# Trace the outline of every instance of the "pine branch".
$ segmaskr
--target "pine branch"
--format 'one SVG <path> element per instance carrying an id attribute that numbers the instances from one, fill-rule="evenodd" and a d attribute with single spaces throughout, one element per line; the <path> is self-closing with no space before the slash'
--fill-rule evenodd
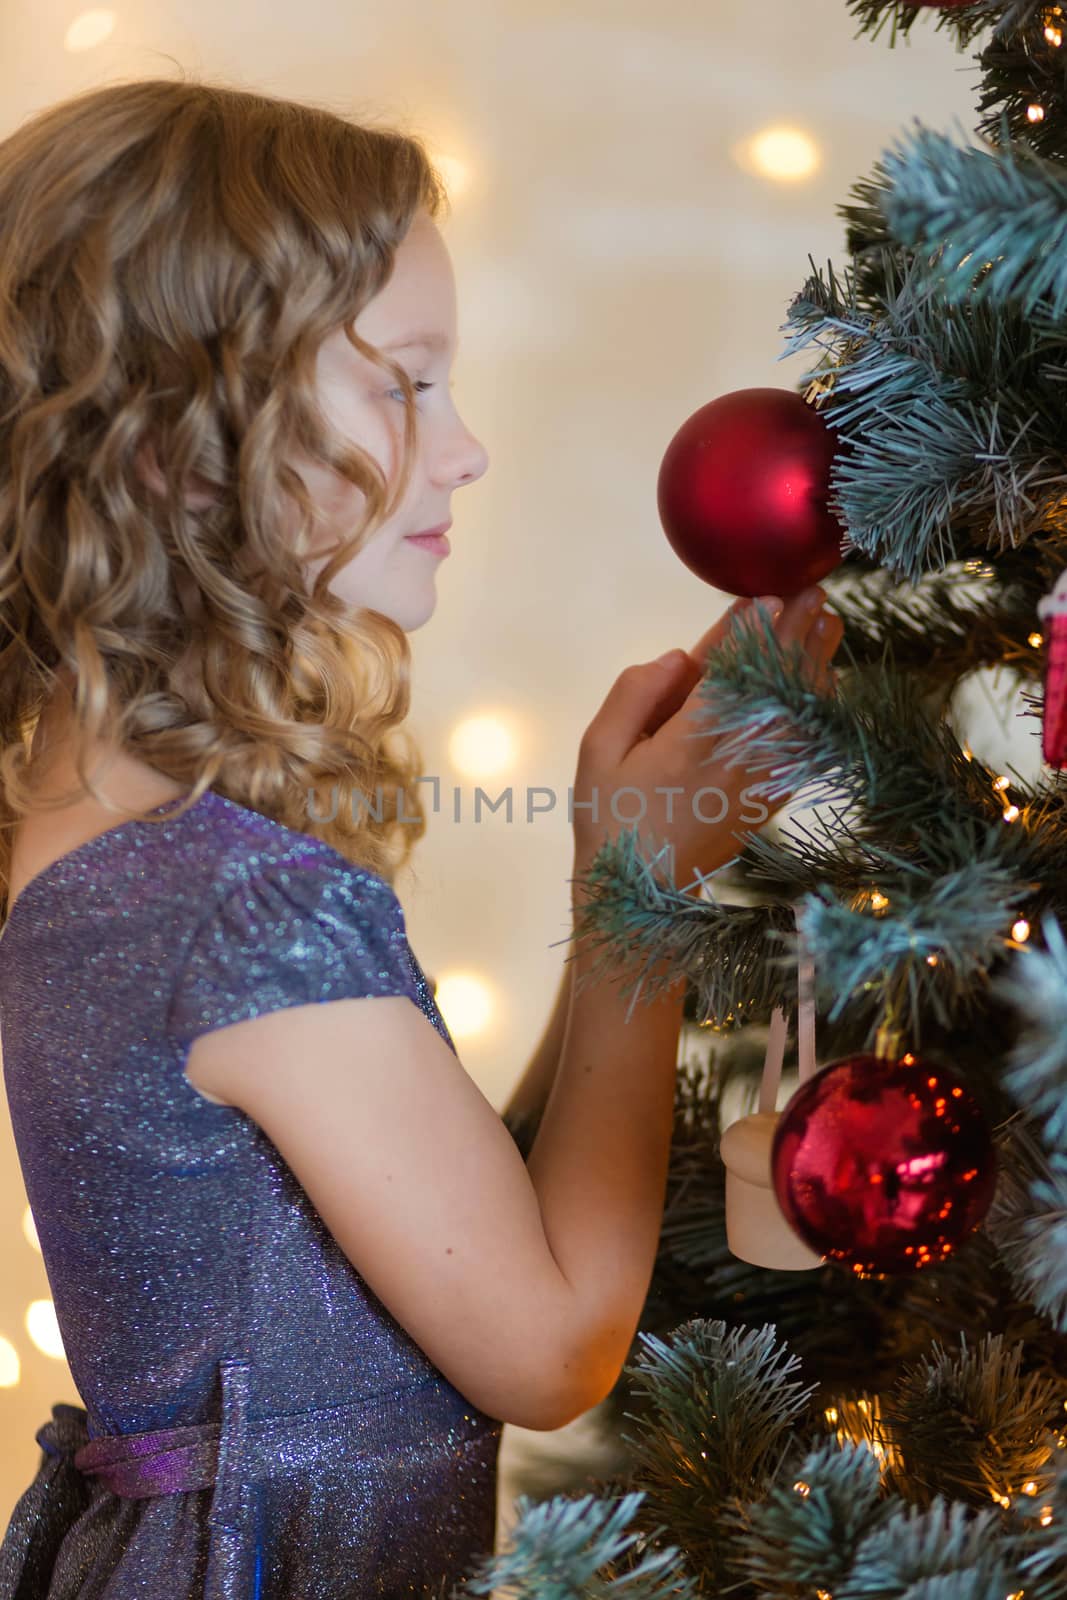
<path id="1" fill-rule="evenodd" d="M 995 568 L 980 560 L 950 563 L 943 571 L 923 573 L 914 583 L 903 582 L 882 569 L 857 583 L 839 569 L 823 580 L 830 607 L 844 622 L 843 655 L 861 667 L 875 664 L 889 649 L 895 669 L 910 673 L 919 694 L 939 689 L 946 698 L 964 676 L 984 667 L 1005 668 L 1023 681 L 1043 679 L 1044 653 L 1030 641 L 1041 629 L 1036 606 L 1067 564 L 1067 545 L 1037 535 L 1022 546 L 998 556 Z"/>
<path id="2" fill-rule="evenodd" d="M 1008 931 L 1033 897 L 1054 893 L 1067 867 L 1067 840 L 1062 801 L 1044 817 L 1037 793 L 1025 828 L 1006 828 L 992 772 L 964 754 L 951 730 L 913 700 L 905 674 L 851 674 L 832 699 L 816 694 L 807 683 L 796 647 L 783 652 L 766 619 L 750 629 L 742 624 L 708 661 L 704 702 L 695 720 L 714 719 L 716 758 L 773 774 L 751 785 L 799 794 L 832 780 L 863 816 L 856 824 L 834 817 L 835 840 L 818 855 L 755 839 L 746 846 L 748 860 L 775 868 L 801 910 L 803 936 L 817 956 L 817 980 L 834 1022 L 848 1004 L 866 1021 L 870 1046 L 881 1010 L 891 1007 L 918 1040 L 924 1013 L 941 1026 L 976 1018 L 988 972 L 1009 946 Z M 716 1023 L 768 1018 L 773 1005 L 792 1004 L 796 955 L 791 906 L 728 907 L 680 893 L 642 857 L 633 827 L 603 848 L 584 880 L 589 896 L 577 915 L 572 939 L 587 939 L 602 950 L 594 974 L 645 959 L 632 999 L 647 980 L 652 993 L 681 972 L 699 994 L 699 1015 Z M 868 915 L 872 879 L 893 908 L 881 918 Z M 783 953 L 769 956 L 767 944 L 782 940 Z"/>
<path id="3" fill-rule="evenodd" d="M 771 774 L 767 779 L 754 776 L 747 791 L 779 799 L 846 801 L 864 813 L 864 833 L 878 829 L 898 843 L 908 841 L 911 858 L 918 861 L 930 850 L 939 851 L 943 866 L 963 863 L 952 851 L 974 849 L 979 837 L 992 831 L 1002 840 L 1002 862 L 1007 870 L 1031 869 L 1031 856 L 1038 842 L 1003 827 L 1003 806 L 991 770 L 963 752 L 951 728 L 916 697 L 912 681 L 887 660 L 880 670 L 842 670 L 832 697 L 813 691 L 799 645 L 782 646 L 761 605 L 751 620 L 742 616 L 726 640 L 709 656 L 694 721 L 714 733 L 713 759 Z"/>
<path id="4" fill-rule="evenodd" d="M 879 1016 L 888 1012 L 905 1028 L 916 1049 L 921 1046 L 924 1019 L 931 1015 L 944 1027 L 965 1025 L 980 1016 L 988 968 L 1004 952 L 1004 931 L 1028 885 L 995 859 L 975 862 L 931 879 L 926 868 L 905 865 L 880 873 L 878 890 L 887 897 L 893 914 L 880 916 L 847 907 L 827 895 L 806 895 L 797 917 L 806 944 L 819 953 L 816 968 L 817 995 L 833 1021 L 846 1007 L 866 1002 L 870 1013 L 869 1044 L 873 1049 Z M 992 854 L 999 842 L 987 835 L 982 847 Z M 786 959 L 795 964 L 794 951 Z"/>
<path id="5" fill-rule="evenodd" d="M 1055 1480 L 1051 1489 L 1027 1507 L 1023 1504 L 1018 1507 L 1025 1523 L 1016 1543 L 1016 1558 L 1028 1600 L 1067 1600 L 1067 1438 L 1061 1433 L 1058 1439 Z"/>
<path id="6" fill-rule="evenodd" d="M 805 892 L 816 892 L 828 883 L 844 895 L 859 891 L 869 884 L 879 865 L 850 821 L 847 807 L 839 807 L 828 801 L 821 812 L 814 813 L 808 822 L 796 815 L 781 822 L 776 835 L 764 830 L 750 836 L 732 867 L 743 868 L 743 882 L 747 890 L 778 900 L 794 902 Z M 724 883 L 731 881 L 724 873 Z"/>
<path id="7" fill-rule="evenodd" d="M 515 1600 L 609 1600 L 616 1596 L 632 1600 L 697 1600 L 700 1591 L 685 1572 L 682 1557 L 674 1546 L 647 1554 L 618 1584 L 602 1570 L 617 1562 L 644 1537 L 627 1530 L 645 1496 L 638 1491 L 611 1502 L 588 1495 L 576 1499 L 560 1496 L 533 1506 L 525 1495 L 517 1497 L 517 1518 L 505 1551 L 482 1561 L 460 1587 L 454 1589 L 450 1600 L 471 1596 L 507 1595 Z"/>
<path id="8" fill-rule="evenodd" d="M 807 1597 L 815 1592 L 835 1594 L 849 1575 L 862 1540 L 883 1525 L 892 1514 L 893 1506 L 883 1502 L 878 1462 L 865 1446 L 847 1442 L 841 1445 L 825 1442 L 798 1461 L 790 1481 L 773 1485 L 763 1500 L 738 1503 L 731 1514 L 740 1551 L 738 1565 L 761 1595 Z"/>
<path id="9" fill-rule="evenodd" d="M 957 48 L 961 50 L 979 33 L 992 26 L 996 37 L 1023 27 L 1027 20 L 1043 8 L 1039 0 L 979 0 L 973 0 L 964 10 L 921 11 L 902 0 L 847 0 L 849 12 L 861 20 L 858 36 L 865 34 L 875 40 L 888 22 L 890 28 L 889 47 L 894 48 L 899 35 L 909 42 L 910 29 L 921 22 L 932 26 L 936 33 L 944 30 L 956 36 Z"/>
<path id="10" fill-rule="evenodd" d="M 792 922 L 792 911 L 780 907 L 731 908 L 681 892 L 661 864 L 671 849 L 666 845 L 643 854 L 635 825 L 605 843 L 581 877 L 571 940 L 599 953 L 578 985 L 581 990 L 607 972 L 622 978 L 641 966 L 631 988 L 631 1011 L 642 991 L 649 1000 L 682 974 L 696 990 L 698 1016 L 768 1017 L 781 992 L 781 978 L 765 968 L 765 941 L 769 930 Z M 652 969 L 662 961 L 670 965 L 658 974 Z"/>
<path id="11" fill-rule="evenodd" d="M 917 122 L 882 158 L 888 182 L 883 203 L 889 231 L 899 243 L 933 252 L 924 270 L 936 276 L 950 306 L 968 302 L 999 314 L 1009 311 L 1037 321 L 1046 331 L 1061 326 L 1067 307 L 1067 170 L 1061 162 L 1047 161 L 1005 132 L 1003 146 L 996 150 L 962 146 Z"/>
<path id="12" fill-rule="evenodd" d="M 1067 1335 L 1067 1155 L 1061 1150 L 1048 1154 L 1037 1137 L 1040 1123 L 1031 1123 L 1020 1114 L 1000 1131 L 998 1192 L 984 1226 L 1000 1253 L 1019 1295 L 1025 1298 L 1062 1333 Z"/>
<path id="13" fill-rule="evenodd" d="M 1058 921 L 1050 914 L 1041 921 L 1045 947 L 1022 949 L 1009 971 L 998 980 L 996 992 L 1015 1006 L 1022 1021 L 1004 1073 L 1004 1085 L 1026 1115 L 1026 1123 L 1013 1128 L 1013 1166 L 994 1211 L 993 1224 L 1017 1282 L 1030 1293 L 1036 1306 L 1062 1331 L 1067 1331 L 1067 945 Z"/>
<path id="14" fill-rule="evenodd" d="M 1008 1562 L 1010 1554 L 995 1511 L 970 1512 L 965 1505 L 937 1500 L 927 1510 L 901 1509 L 861 1544 L 847 1579 L 838 1593 L 850 1600 L 886 1600 L 890 1597 L 922 1596 L 932 1600 L 989 1600 L 993 1596 L 1007 1596 L 1015 1581 Z"/>
<path id="15" fill-rule="evenodd" d="M 831 473 L 829 502 L 846 524 L 850 540 L 900 576 L 912 579 L 976 552 L 1011 549 L 1040 531 L 1067 529 L 1063 504 L 1067 489 L 1058 438 L 1064 368 L 1045 360 L 1049 346 L 1030 318 L 1015 309 L 977 303 L 952 307 L 924 260 L 877 251 L 885 298 L 875 307 L 864 306 L 856 261 L 840 282 L 828 263 L 828 282 L 816 270 L 787 312 L 788 339 L 782 359 L 814 343 L 828 350 L 819 365 L 804 376 L 832 381 L 832 391 L 821 413 L 843 440 Z M 868 185 L 864 193 L 888 209 L 893 191 Z"/>
<path id="16" fill-rule="evenodd" d="M 1023 1345 L 1008 1347 L 999 1335 L 986 1335 L 975 1350 L 968 1349 L 966 1332 L 959 1333 L 960 1352 L 948 1352 L 935 1340 L 931 1355 L 905 1370 L 898 1384 L 882 1400 L 882 1416 L 906 1469 L 901 1479 L 919 1501 L 938 1495 L 985 1507 L 991 1497 L 999 1503 L 1023 1493 L 1042 1495 L 1051 1487 L 1053 1473 L 1050 1436 L 1062 1410 L 1062 1385 L 1058 1380 L 1022 1370 Z"/>
<path id="17" fill-rule="evenodd" d="M 1045 948 L 1029 947 L 1020 951 L 1010 970 L 998 981 L 998 993 L 1019 1009 L 1022 1030 L 1010 1057 L 1004 1086 L 1041 1126 L 1049 1149 L 1059 1149 L 1067 1158 L 1067 945 L 1059 922 L 1049 914 L 1041 921 Z"/>
<path id="18" fill-rule="evenodd" d="M 729 1330 L 723 1322 L 693 1318 L 675 1331 L 669 1343 L 642 1334 L 643 1352 L 631 1371 L 638 1390 L 648 1397 L 656 1414 L 635 1417 L 640 1432 L 622 1436 L 633 1447 L 636 1475 L 649 1489 L 650 1506 L 665 1517 L 696 1568 L 718 1583 L 733 1576 L 734 1552 L 719 1519 L 725 1504 L 759 1490 L 768 1476 L 774 1476 L 792 1442 L 791 1431 L 804 1417 L 813 1389 L 795 1380 L 800 1361 L 775 1340 L 775 1328 Z"/>
<path id="19" fill-rule="evenodd" d="M 1028 143 L 1042 158 L 1059 158 L 1062 152 L 1062 130 L 1067 109 L 1067 63 L 1056 40 L 1056 24 L 1062 20 L 1051 7 L 1031 2 L 1027 6 L 1009 8 L 1018 13 L 989 43 L 977 58 L 982 68 L 982 90 L 977 103 L 980 116 L 977 132 L 994 143 L 1009 140 Z M 1035 104 L 1043 114 L 1036 120 L 1029 114 Z"/>

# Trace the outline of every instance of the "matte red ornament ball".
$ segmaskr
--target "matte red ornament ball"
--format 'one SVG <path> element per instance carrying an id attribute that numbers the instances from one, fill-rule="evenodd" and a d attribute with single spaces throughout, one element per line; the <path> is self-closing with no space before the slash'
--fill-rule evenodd
<path id="1" fill-rule="evenodd" d="M 996 1182 L 996 1154 L 985 1117 L 967 1087 L 945 1069 L 930 1066 L 909 1053 L 896 1061 L 872 1054 L 856 1054 L 827 1066 L 802 1083 L 782 1113 L 772 1142 L 771 1165 L 776 1196 L 787 1221 L 813 1250 L 861 1276 L 901 1275 L 939 1264 L 979 1225 L 991 1202 Z"/>
<path id="2" fill-rule="evenodd" d="M 792 595 L 817 582 L 842 561 L 846 529 L 828 504 L 830 468 L 838 447 L 836 433 L 815 408 L 794 391 L 754 388 L 727 393 L 698 409 L 681 426 L 668 445 L 659 470 L 657 497 L 660 520 L 673 550 L 691 571 L 716 588 L 735 596 Z"/>

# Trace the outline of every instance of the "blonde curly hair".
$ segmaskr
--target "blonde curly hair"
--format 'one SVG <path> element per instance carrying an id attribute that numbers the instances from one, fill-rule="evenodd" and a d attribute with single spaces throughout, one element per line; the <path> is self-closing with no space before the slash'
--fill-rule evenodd
<path id="1" fill-rule="evenodd" d="M 418 421 L 408 374 L 353 332 L 354 319 L 390 278 L 395 251 L 421 209 L 436 217 L 449 205 L 444 185 L 417 136 L 353 123 L 323 108 L 185 78 L 107 85 L 44 109 L 0 144 L 0 882 L 7 911 L 12 829 L 30 807 L 30 741 L 39 715 L 59 681 L 72 682 L 77 773 L 95 798 L 102 799 L 84 769 L 90 741 L 105 740 L 191 789 L 190 805 L 209 788 L 326 843 L 391 882 L 425 829 L 417 747 L 399 728 L 410 706 L 408 637 L 389 616 L 348 606 L 326 588 L 332 578 L 401 503 L 410 479 Z M 342 325 L 355 348 L 391 373 L 405 399 L 404 463 L 392 497 L 377 460 L 334 434 L 314 395 L 315 359 L 320 342 Z M 366 496 L 366 519 L 307 586 L 313 506 L 302 479 L 285 462 L 295 449 L 332 468 Z M 136 466 L 148 446 L 162 464 L 167 495 L 153 495 Z M 183 491 L 193 473 L 214 490 L 209 509 L 190 510 Z"/>

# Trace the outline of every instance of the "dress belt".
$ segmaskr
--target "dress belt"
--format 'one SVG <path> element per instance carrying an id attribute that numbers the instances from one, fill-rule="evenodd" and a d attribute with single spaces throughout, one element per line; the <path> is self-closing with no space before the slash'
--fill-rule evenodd
<path id="1" fill-rule="evenodd" d="M 126 1499 L 214 1488 L 208 1520 L 211 1532 L 204 1600 L 244 1600 L 259 1593 L 259 1553 L 250 1515 L 249 1486 L 257 1480 L 321 1463 L 384 1454 L 388 1456 L 447 1438 L 453 1447 L 500 1432 L 502 1425 L 470 1406 L 464 1410 L 455 1390 L 440 1376 L 347 1404 L 249 1420 L 251 1365 L 242 1359 L 223 1359 L 219 1364 L 222 1387 L 221 1421 L 139 1433 L 89 1437 L 87 1411 L 81 1407 L 59 1402 L 35 1436 L 45 1455 L 36 1479 L 19 1501 L 0 1550 L 0 1600 L 27 1600 L 38 1591 L 24 1582 L 31 1571 L 44 1582 L 40 1592 L 47 1593 L 49 1568 L 66 1528 L 86 1506 L 93 1480 Z"/>

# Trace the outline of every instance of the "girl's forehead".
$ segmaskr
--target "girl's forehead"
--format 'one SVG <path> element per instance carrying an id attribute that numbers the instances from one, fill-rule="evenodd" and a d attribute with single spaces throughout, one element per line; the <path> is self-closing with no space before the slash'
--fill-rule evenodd
<path id="1" fill-rule="evenodd" d="M 455 326 L 455 282 L 451 260 L 443 238 L 432 219 L 419 217 L 397 248 L 390 278 L 357 319 L 357 333 L 380 347 L 415 342 L 427 336 L 441 342 L 445 349 L 451 342 Z"/>

